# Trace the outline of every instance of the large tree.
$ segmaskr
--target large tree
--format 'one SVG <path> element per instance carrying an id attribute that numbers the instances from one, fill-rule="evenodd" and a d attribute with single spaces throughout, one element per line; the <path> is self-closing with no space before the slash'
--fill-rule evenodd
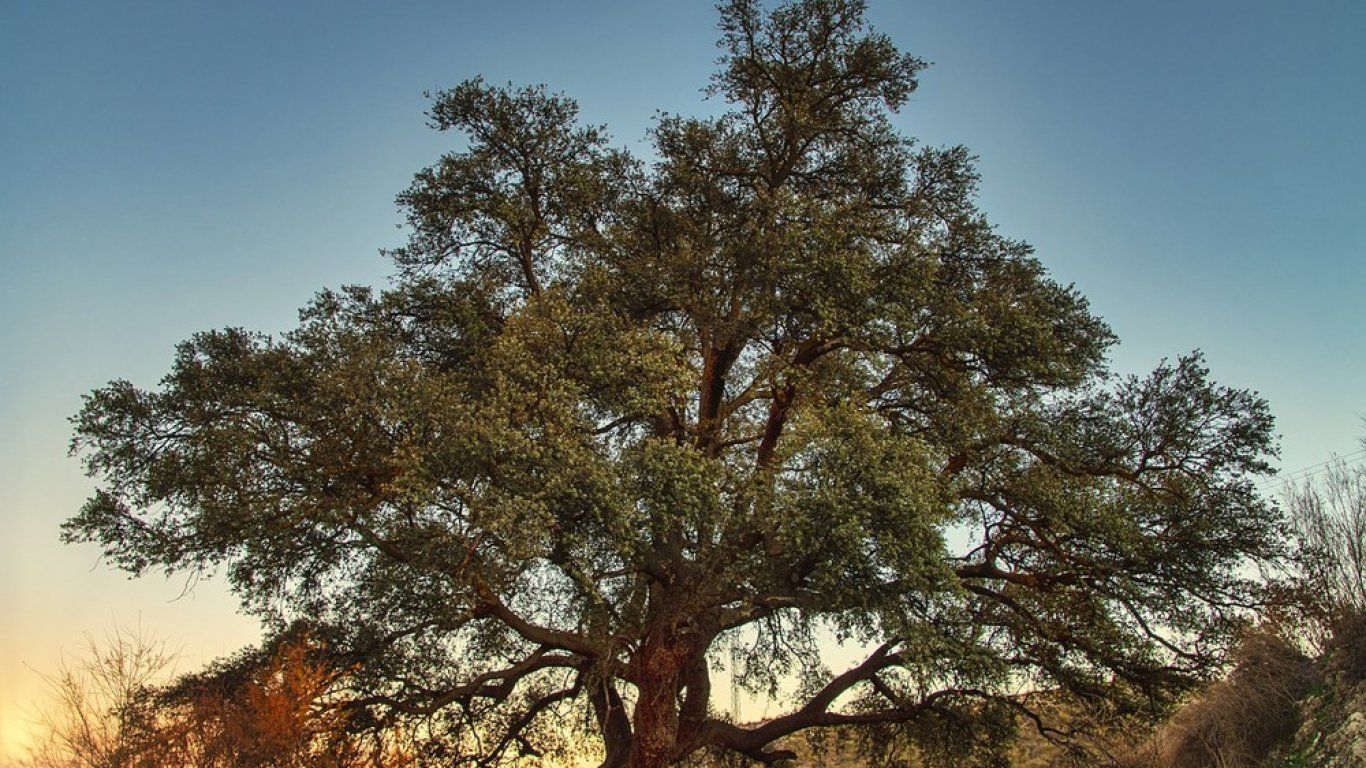
<path id="1" fill-rule="evenodd" d="M 604 766 L 663 766 L 712 750 L 772 763 L 791 755 L 775 742 L 804 730 L 863 725 L 936 743 L 961 736 L 969 747 L 1005 709 L 1028 708 L 1028 689 L 1094 702 L 1159 701 L 1208 670 L 1241 611 L 1257 597 L 1246 563 L 1276 556 L 1277 515 L 1249 483 L 1272 449 L 1271 418 L 1257 396 L 1213 385 L 1197 355 L 1163 364 L 1147 378 L 1112 377 L 1104 363 L 1113 336 L 1074 289 L 1050 278 L 1026 244 L 1001 237 L 975 207 L 973 158 L 962 147 L 918 147 L 891 124 L 924 65 L 866 26 L 860 0 L 802 0 L 765 12 L 756 0 L 729 0 L 720 6 L 722 59 L 709 91 L 730 109 L 716 118 L 659 117 L 648 163 L 610 147 L 602 130 L 578 124 L 575 102 L 540 88 L 496 88 L 476 79 L 434 96 L 431 123 L 466 137 L 398 197 L 412 226 L 391 289 L 324 291 L 302 312 L 300 327 L 278 339 L 230 328 L 185 341 L 161 387 L 146 392 L 120 380 L 88 396 L 73 441 L 102 487 L 65 529 L 68 540 L 98 542 L 113 562 L 133 572 L 223 569 L 246 606 L 280 627 L 300 616 L 357 665 L 351 722 L 401 723 L 430 736 L 433 763 L 537 753 L 569 721 L 600 733 Z M 714 706 L 712 673 L 733 654 L 741 682 L 760 692 L 792 683 L 785 713 L 757 724 L 734 723 Z M 819 651 L 833 637 L 865 652 L 860 663 L 827 671 Z"/>

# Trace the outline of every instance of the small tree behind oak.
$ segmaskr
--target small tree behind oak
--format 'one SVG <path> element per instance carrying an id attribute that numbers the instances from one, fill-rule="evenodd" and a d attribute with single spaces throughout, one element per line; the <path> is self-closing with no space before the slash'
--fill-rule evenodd
<path id="1" fill-rule="evenodd" d="M 98 542 L 112 561 L 133 572 L 223 568 L 246 606 L 274 623 L 310 616 L 359 663 L 353 709 L 375 723 L 420 722 L 433 762 L 510 759 L 545 752 L 568 721 L 599 735 L 604 766 L 663 766 L 712 750 L 771 764 L 792 757 L 774 743 L 801 730 L 846 727 L 899 732 L 969 761 L 985 761 L 981 722 L 1012 722 L 1020 688 L 1056 688 L 1090 703 L 1160 702 L 1206 672 L 1257 590 L 1240 565 L 1278 556 L 1276 513 L 1250 485 L 1272 449 L 1272 419 L 1257 396 L 1211 384 L 1198 355 L 1163 364 L 1147 378 L 1114 378 L 1103 362 L 1113 336 L 1074 289 L 1051 280 L 1026 244 L 1000 237 L 973 204 L 977 176 L 963 147 L 917 147 L 890 120 L 914 90 L 923 64 L 868 27 L 859 0 L 802 0 L 765 12 L 755 0 L 720 5 L 722 62 L 709 91 L 730 108 L 716 118 L 660 117 L 648 165 L 609 145 L 602 129 L 578 124 L 574 102 L 539 88 L 495 88 L 475 79 L 434 97 L 430 121 L 465 138 L 399 196 L 412 228 L 391 290 L 327 290 L 302 312 L 300 327 L 278 339 L 234 329 L 199 334 L 179 348 L 170 374 L 151 392 L 118 381 L 92 394 L 76 420 L 75 446 L 103 486 L 66 528 L 68 540 Z M 713 705 L 712 668 L 740 646 L 739 679 L 759 692 L 790 678 L 800 690 L 784 713 L 756 725 L 734 723 Z M 861 663 L 831 672 L 819 658 L 822 631 L 868 650 Z"/>
<path id="2" fill-rule="evenodd" d="M 1352 465 L 1340 458 L 1334 458 L 1322 473 L 1292 485 L 1285 496 L 1294 528 L 1307 558 L 1304 575 L 1313 594 L 1318 597 L 1330 619 L 1336 621 L 1366 614 L 1366 466 Z"/>
<path id="3" fill-rule="evenodd" d="M 403 734 L 393 729 L 354 727 L 338 693 L 347 687 L 350 670 L 302 629 L 297 626 L 264 648 L 249 650 L 198 673 L 183 676 L 172 684 L 147 691 L 131 727 L 138 733 L 140 761 L 129 765 L 138 768 L 169 765 L 204 768 L 400 768 L 412 764 L 412 758 L 403 748 Z"/>

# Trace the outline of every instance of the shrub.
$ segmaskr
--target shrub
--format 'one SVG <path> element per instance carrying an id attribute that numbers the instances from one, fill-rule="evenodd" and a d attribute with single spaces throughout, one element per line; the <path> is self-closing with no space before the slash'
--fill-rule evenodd
<path id="1" fill-rule="evenodd" d="M 1249 633 L 1234 656 L 1235 666 L 1227 678 L 1212 684 L 1175 714 L 1169 722 L 1161 728 L 1141 755 L 1136 756 L 1130 765 L 1169 768 L 1252 768 L 1268 755 L 1275 746 L 1294 735 L 1300 721 L 1298 700 L 1319 682 L 1319 675 L 1312 661 L 1283 638 L 1265 629 Z"/>

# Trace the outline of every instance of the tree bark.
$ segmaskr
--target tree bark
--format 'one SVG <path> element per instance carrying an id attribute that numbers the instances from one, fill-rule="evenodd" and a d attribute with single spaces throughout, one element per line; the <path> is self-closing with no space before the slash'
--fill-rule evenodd
<path id="1" fill-rule="evenodd" d="M 667 622 L 658 622 L 647 634 L 635 661 L 635 671 L 638 696 L 633 724 L 634 730 L 629 763 L 629 768 L 662 768 L 671 764 L 679 755 L 679 695 L 682 671 L 693 653 L 692 644 Z"/>
<path id="2" fill-rule="evenodd" d="M 631 726 L 625 710 L 625 705 L 611 680 L 602 680 L 596 687 L 591 697 L 594 711 L 603 739 L 605 753 L 604 759 L 599 768 L 627 768 L 633 736 Z"/>

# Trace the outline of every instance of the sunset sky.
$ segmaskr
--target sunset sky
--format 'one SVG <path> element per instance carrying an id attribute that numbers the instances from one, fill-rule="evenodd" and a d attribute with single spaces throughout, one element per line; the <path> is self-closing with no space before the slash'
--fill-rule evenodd
<path id="1" fill-rule="evenodd" d="M 606 125 L 618 144 L 640 148 L 657 110 L 693 114 L 721 109 L 700 94 L 715 64 L 715 12 L 708 2 L 260 2 L 36 0 L 0 5 L 0 564 L 0 762 L 21 747 L 27 714 L 43 694 L 40 676 L 80 649 L 83 634 L 136 623 L 182 650 L 182 671 L 233 651 L 258 636 L 217 581 L 153 575 L 136 582 L 102 564 L 94 547 L 61 546 L 57 529 L 93 488 L 65 447 L 81 395 L 115 377 L 151 387 L 168 368 L 175 343 L 200 330 L 230 325 L 271 332 L 286 330 L 314 290 L 348 283 L 383 284 L 390 267 L 377 251 L 404 241 L 393 199 L 417 170 L 457 144 L 425 127 L 423 94 L 480 74 L 495 83 L 544 83 L 579 100 L 584 121 Z M 933 63 L 896 124 L 926 144 L 964 144 L 980 157 L 982 207 L 1002 233 L 1031 242 L 1056 279 L 1076 284 L 1122 339 L 1114 368 L 1134 374 L 1193 349 L 1204 349 L 1215 380 L 1265 395 L 1277 417 L 1287 473 L 1317 465 L 1336 453 L 1359 462 L 1366 389 L 1366 4 L 1351 0 L 1089 3 L 1076 0 L 871 0 L 869 18 L 904 49 Z"/>

